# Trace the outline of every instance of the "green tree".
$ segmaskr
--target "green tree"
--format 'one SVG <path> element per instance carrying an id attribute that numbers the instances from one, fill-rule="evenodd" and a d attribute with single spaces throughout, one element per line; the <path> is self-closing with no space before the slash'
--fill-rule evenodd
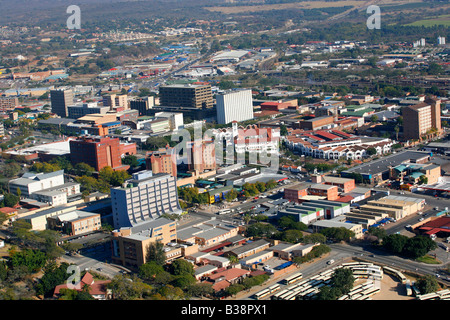
<path id="1" fill-rule="evenodd" d="M 382 244 L 383 248 L 392 253 L 397 254 L 401 254 L 407 242 L 408 238 L 409 237 L 399 234 L 392 234 L 394 235 L 389 235 L 383 238 L 383 242 Z"/>
<path id="2" fill-rule="evenodd" d="M 330 228 L 322 229 L 320 232 L 328 238 L 337 242 L 342 241 L 348 241 L 355 236 L 354 232 L 346 228 L 342 227 L 332 227 Z"/>
<path id="3" fill-rule="evenodd" d="M 212 284 L 204 282 L 205 283 L 196 283 L 192 285 L 191 285 L 186 289 L 186 293 L 190 296 L 198 297 L 203 298 L 204 296 L 208 296 L 213 294 L 214 293 L 214 289 L 212 288 Z"/>
<path id="4" fill-rule="evenodd" d="M 12 267 L 15 268 L 21 266 L 27 267 L 28 272 L 33 273 L 38 271 L 44 266 L 47 261 L 47 255 L 43 252 L 39 250 L 26 249 L 21 251 L 10 254 L 10 262 Z"/>
<path id="5" fill-rule="evenodd" d="M 6 164 L 3 166 L 3 175 L 8 178 L 11 178 L 15 176 L 20 172 L 21 168 L 19 164 L 15 162 L 11 162 Z"/>
<path id="6" fill-rule="evenodd" d="M 146 257 L 148 262 L 152 261 L 159 265 L 163 266 L 165 263 L 166 257 L 163 248 L 164 246 L 162 242 L 156 241 L 157 242 L 150 243 L 148 246 L 147 251 L 147 255 Z"/>
<path id="7" fill-rule="evenodd" d="M 154 261 L 149 261 L 139 267 L 139 272 L 138 274 L 141 279 L 148 281 L 153 281 L 159 273 L 165 272 L 163 267 L 159 264 Z"/>
<path id="8" fill-rule="evenodd" d="M 342 294 L 339 288 L 331 287 L 326 285 L 319 288 L 319 292 L 316 296 L 316 299 L 319 300 L 323 301 L 326 300 L 337 300 Z"/>
<path id="9" fill-rule="evenodd" d="M 196 280 L 194 276 L 190 274 L 186 273 L 184 273 L 174 277 L 174 280 L 171 281 L 171 284 L 184 290 L 193 285 L 196 283 Z"/>
<path id="10" fill-rule="evenodd" d="M 439 285 L 437 281 L 434 277 L 430 275 L 427 275 L 420 278 L 416 281 L 416 285 L 421 294 L 426 294 L 438 291 L 439 289 Z"/>
<path id="11" fill-rule="evenodd" d="M 278 184 L 277 183 L 275 180 L 271 180 L 267 182 L 266 185 L 267 190 L 273 189 L 273 188 L 277 187 Z"/>
<path id="12" fill-rule="evenodd" d="M 143 282 L 136 276 L 130 277 L 126 275 L 116 275 L 107 286 L 111 290 L 114 297 L 118 300 L 133 300 L 146 298 L 151 296 L 153 290 L 151 286 Z"/>
<path id="13" fill-rule="evenodd" d="M 425 184 L 429 183 L 428 182 L 428 177 L 425 175 L 421 175 L 419 178 L 419 183 L 420 185 Z"/>
<path id="14" fill-rule="evenodd" d="M 418 235 L 412 238 L 408 238 L 402 251 L 402 254 L 413 259 L 426 255 L 429 251 L 437 248 L 437 243 L 430 238 L 425 236 Z"/>
<path id="15" fill-rule="evenodd" d="M 249 237 L 266 237 L 270 238 L 273 234 L 275 234 L 277 230 L 276 229 L 272 224 L 258 222 L 249 226 L 246 231 L 246 235 Z"/>
<path id="16" fill-rule="evenodd" d="M 287 126 L 283 124 L 280 127 L 280 135 L 283 136 L 287 136 L 288 134 Z"/>
<path id="17" fill-rule="evenodd" d="M 159 289 L 159 295 L 162 299 L 171 300 L 181 300 L 185 299 L 185 294 L 181 288 L 179 287 L 175 287 L 171 285 L 165 285 Z"/>
<path id="18" fill-rule="evenodd" d="M 95 172 L 95 169 L 91 166 L 85 163 L 78 163 L 74 166 L 73 171 L 73 173 L 78 176 L 92 176 L 93 172 Z"/>
<path id="19" fill-rule="evenodd" d="M 368 233 L 370 234 L 377 237 L 379 240 L 379 241 L 383 240 L 383 238 L 387 236 L 386 230 L 382 228 L 370 227 L 369 226 Z"/>
<path id="20" fill-rule="evenodd" d="M 225 196 L 226 201 L 231 202 L 237 198 L 238 194 L 236 190 L 235 189 L 231 189 Z"/>
<path id="21" fill-rule="evenodd" d="M 233 296 L 237 295 L 240 291 L 244 290 L 244 286 L 242 284 L 236 283 L 231 285 L 225 289 L 227 295 Z"/>
<path id="22" fill-rule="evenodd" d="M 61 246 L 64 250 L 70 252 L 68 253 L 73 253 L 79 251 L 82 247 L 83 249 L 83 244 L 74 242 L 69 242 L 65 241 Z"/>
<path id="23" fill-rule="evenodd" d="M 9 207 L 13 207 L 17 205 L 20 199 L 19 198 L 19 197 L 11 193 L 6 193 L 3 200 L 4 206 Z"/>
<path id="24" fill-rule="evenodd" d="M 95 299 L 89 292 L 85 290 L 79 291 L 74 289 L 62 288 L 60 291 L 60 296 L 59 300 L 95 300 Z"/>
<path id="25" fill-rule="evenodd" d="M 305 243 L 309 244 L 312 243 L 317 243 L 324 244 L 326 241 L 326 236 L 320 233 L 314 233 L 304 237 L 302 242 Z"/>
<path id="26" fill-rule="evenodd" d="M 303 239 L 303 234 L 301 231 L 297 230 L 287 230 L 283 232 L 282 240 L 284 241 L 292 243 L 298 243 L 302 241 Z"/>
<path id="27" fill-rule="evenodd" d="M 377 154 L 377 150 L 373 147 L 370 147 L 366 149 L 366 153 L 370 156 L 375 155 Z"/>
<path id="28" fill-rule="evenodd" d="M 138 167 L 139 166 L 139 162 L 136 156 L 134 155 L 128 155 L 123 158 L 122 159 L 122 164 L 128 165 L 132 168 Z"/>
<path id="29" fill-rule="evenodd" d="M 194 276 L 194 269 L 192 264 L 186 260 L 182 259 L 177 259 L 170 264 L 170 270 L 171 274 L 176 275 L 182 275 L 186 274 Z"/>
<path id="30" fill-rule="evenodd" d="M 346 294 L 352 290 L 354 282 L 354 279 L 355 281 L 352 270 L 348 268 L 339 268 L 334 271 L 334 272 L 331 278 L 331 285 L 336 288 L 339 289 L 342 295 Z"/>
<path id="31" fill-rule="evenodd" d="M 118 170 L 120 171 L 114 171 L 109 182 L 110 185 L 115 186 L 120 186 L 127 180 L 131 178 L 131 176 L 128 172 L 123 170 Z"/>

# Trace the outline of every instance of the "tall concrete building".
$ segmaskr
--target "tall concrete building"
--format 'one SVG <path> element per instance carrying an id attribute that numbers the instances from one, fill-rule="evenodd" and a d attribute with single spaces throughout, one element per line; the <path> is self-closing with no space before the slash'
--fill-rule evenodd
<path id="1" fill-rule="evenodd" d="M 108 94 L 104 96 L 103 97 L 102 101 L 104 106 L 109 106 L 111 111 L 122 111 L 128 109 L 128 95 L 124 94 L 125 95 Z"/>
<path id="2" fill-rule="evenodd" d="M 177 161 L 178 165 L 181 165 L 181 169 L 185 169 L 187 171 L 195 171 L 198 173 L 202 173 L 206 171 L 216 170 L 216 157 L 215 144 L 213 140 L 209 141 L 191 141 L 187 142 L 185 152 L 187 153 L 183 156 L 177 157 Z"/>
<path id="3" fill-rule="evenodd" d="M 231 91 L 216 95 L 216 102 L 217 122 L 220 124 L 227 124 L 233 121 L 239 121 L 237 122 L 253 119 L 253 105 L 252 92 L 249 88 L 249 90 L 241 90 Z"/>
<path id="4" fill-rule="evenodd" d="M 73 105 L 69 105 L 68 108 L 68 118 L 75 119 L 77 119 L 89 114 L 105 114 L 109 111 L 109 107 L 105 106 L 100 106 L 95 102 L 88 102 L 90 103 L 85 103 Z"/>
<path id="5" fill-rule="evenodd" d="M 181 208 L 179 204 L 176 182 L 177 178 L 165 173 L 161 173 L 154 175 L 148 169 L 134 174 L 132 179 L 126 181 L 123 187 L 115 188 L 111 188 L 111 198 L 114 228 L 133 227 L 160 217 L 162 214 L 181 214 Z"/>
<path id="6" fill-rule="evenodd" d="M 74 101 L 74 97 L 72 89 L 59 89 L 55 90 L 51 90 L 50 92 L 51 106 L 52 113 L 54 113 L 61 117 L 68 117 L 68 107 L 69 105 L 73 105 Z"/>
<path id="7" fill-rule="evenodd" d="M 213 106 L 213 97 L 212 92 L 211 85 L 207 84 L 191 85 L 193 84 L 188 84 L 184 85 L 172 85 L 162 86 L 159 88 L 160 102 L 160 106 L 173 106 L 187 108 L 195 108 L 199 109 L 212 108 Z"/>
<path id="8" fill-rule="evenodd" d="M 139 114 L 139 116 L 147 115 L 149 110 L 154 106 L 154 98 L 153 96 L 149 96 L 147 97 L 137 98 L 129 101 L 129 105 L 130 109 L 137 110 Z"/>
<path id="9" fill-rule="evenodd" d="M 20 105 L 19 102 L 18 97 L 0 97 L 0 111 L 4 112 L 13 110 Z"/>
<path id="10" fill-rule="evenodd" d="M 441 133 L 441 117 L 440 100 L 435 98 L 427 98 L 424 102 L 402 108 L 403 122 L 403 132 L 404 138 L 408 140 L 413 139 L 420 139 L 429 136 L 439 134 Z"/>

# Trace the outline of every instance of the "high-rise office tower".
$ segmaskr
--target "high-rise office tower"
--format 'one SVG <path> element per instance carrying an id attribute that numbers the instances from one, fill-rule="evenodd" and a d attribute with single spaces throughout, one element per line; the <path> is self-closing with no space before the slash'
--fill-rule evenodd
<path id="1" fill-rule="evenodd" d="M 432 133 L 433 129 L 437 133 L 441 133 L 441 119 L 440 100 L 435 98 L 427 98 L 424 102 L 417 104 L 405 107 L 402 109 L 403 121 L 403 133 L 405 139 L 421 139 L 425 135 Z"/>
<path id="2" fill-rule="evenodd" d="M 218 124 L 227 124 L 233 121 L 239 121 L 237 122 L 253 119 L 253 107 L 252 90 L 235 90 L 216 95 L 216 104 L 217 120 Z"/>
<path id="3" fill-rule="evenodd" d="M 114 228 L 133 227 L 142 223 L 154 220 L 164 214 L 181 214 L 181 208 L 179 204 L 177 191 L 176 178 L 166 173 L 161 173 L 153 175 L 151 171 L 146 170 L 133 174 L 132 178 L 124 183 L 123 187 L 111 188 L 111 198 Z"/>
<path id="4" fill-rule="evenodd" d="M 148 110 L 150 110 L 154 105 L 154 97 L 152 96 L 147 96 L 149 97 L 137 98 L 129 101 L 129 105 L 130 109 L 136 110 L 139 112 L 139 116 L 147 115 Z"/>
<path id="5" fill-rule="evenodd" d="M 203 85 L 196 85 L 188 84 L 186 85 L 172 85 L 162 86 L 159 88 L 160 102 L 160 106 L 173 106 L 189 108 L 213 108 L 213 98 L 212 94 L 211 85 L 207 84 Z"/>
<path id="6" fill-rule="evenodd" d="M 52 112 L 56 114 L 61 117 L 68 117 L 68 107 L 69 105 L 73 105 L 74 103 L 73 91 L 70 89 L 59 89 L 50 91 L 51 107 Z"/>
<path id="7" fill-rule="evenodd" d="M 125 94 L 121 95 L 112 94 L 108 94 L 104 96 L 103 95 L 102 103 L 103 101 L 103 106 L 107 106 L 111 108 L 109 109 L 112 111 L 119 109 L 124 110 L 128 109 L 128 95 Z"/>

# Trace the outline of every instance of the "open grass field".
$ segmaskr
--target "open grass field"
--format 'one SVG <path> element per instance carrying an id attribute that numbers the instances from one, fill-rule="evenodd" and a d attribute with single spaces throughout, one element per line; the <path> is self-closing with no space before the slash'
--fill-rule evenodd
<path id="1" fill-rule="evenodd" d="M 444 16 L 439 16 L 435 18 L 419 20 L 412 23 L 405 25 L 408 26 L 420 26 L 429 27 L 438 25 L 448 27 L 450 27 L 450 15 L 442 15 Z"/>
<path id="2" fill-rule="evenodd" d="M 372 4 L 381 5 L 400 5 L 412 3 L 421 3 L 423 0 L 368 0 L 370 1 L 362 0 L 341 0 L 329 2 L 320 0 L 318 1 L 302 1 L 290 3 L 253 5 L 231 6 L 225 6 L 205 7 L 206 10 L 223 13 L 224 14 L 235 14 L 245 12 L 254 12 L 275 10 L 296 9 L 313 9 L 335 7 L 342 7 L 351 6 L 355 8 L 362 7 Z"/>
<path id="3" fill-rule="evenodd" d="M 272 4 L 268 5 L 239 6 L 225 7 L 220 6 L 212 7 L 206 7 L 204 8 L 210 11 L 220 12 L 224 14 L 235 14 L 245 12 L 255 12 L 276 10 L 291 9 L 310 9 L 319 8 L 336 7 L 353 6 L 357 6 L 362 4 L 366 1 L 352 0 L 344 0 L 342 1 L 329 2 L 321 1 L 309 1 L 293 3 Z"/>

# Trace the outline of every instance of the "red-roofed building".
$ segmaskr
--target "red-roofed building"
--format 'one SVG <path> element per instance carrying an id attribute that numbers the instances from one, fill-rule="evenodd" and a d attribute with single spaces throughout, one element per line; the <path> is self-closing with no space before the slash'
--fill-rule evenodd
<path id="1" fill-rule="evenodd" d="M 333 140 L 342 140 L 342 137 L 340 137 L 331 133 L 325 131 L 319 130 L 321 131 L 317 131 L 315 134 L 322 137 L 326 139 Z"/>
<path id="2" fill-rule="evenodd" d="M 4 208 L 0 208 L 0 212 L 6 214 L 8 216 L 12 216 L 17 214 L 18 212 L 19 211 L 15 208 L 7 207 L 2 207 Z"/>
<path id="3" fill-rule="evenodd" d="M 226 269 L 215 273 L 209 276 L 207 282 L 212 283 L 212 288 L 217 292 L 225 289 L 232 284 L 238 283 L 242 281 L 242 280 L 250 275 L 250 272 L 251 271 L 237 268 L 229 268 L 231 269 Z"/>
<path id="4" fill-rule="evenodd" d="M 430 236 L 434 234 L 439 237 L 439 236 L 446 237 L 450 236 L 450 217 L 446 216 L 444 216 L 437 218 L 433 219 L 428 222 L 425 223 L 417 228 L 421 233 L 425 235 Z"/>
<path id="5" fill-rule="evenodd" d="M 86 286 L 88 286 L 88 291 L 95 299 L 100 300 L 104 300 L 111 299 L 112 295 L 111 290 L 107 289 L 107 285 L 112 281 L 110 280 L 101 280 L 95 281 L 92 275 L 88 271 L 81 279 L 79 283 L 73 284 L 62 284 L 55 287 L 53 297 L 58 299 L 61 295 L 61 289 L 73 289 L 79 292 L 83 291 Z"/>
<path id="6" fill-rule="evenodd" d="M 341 197 L 335 200 L 335 201 L 340 202 L 347 203 L 351 203 L 352 199 L 353 201 L 354 199 L 355 198 L 349 195 L 348 195 Z"/>
<path id="7" fill-rule="evenodd" d="M 264 102 L 260 105 L 261 111 L 279 111 L 284 109 L 288 109 L 294 108 L 295 110 L 298 106 L 298 101 L 295 99 L 291 100 L 285 101 L 270 101 Z"/>

